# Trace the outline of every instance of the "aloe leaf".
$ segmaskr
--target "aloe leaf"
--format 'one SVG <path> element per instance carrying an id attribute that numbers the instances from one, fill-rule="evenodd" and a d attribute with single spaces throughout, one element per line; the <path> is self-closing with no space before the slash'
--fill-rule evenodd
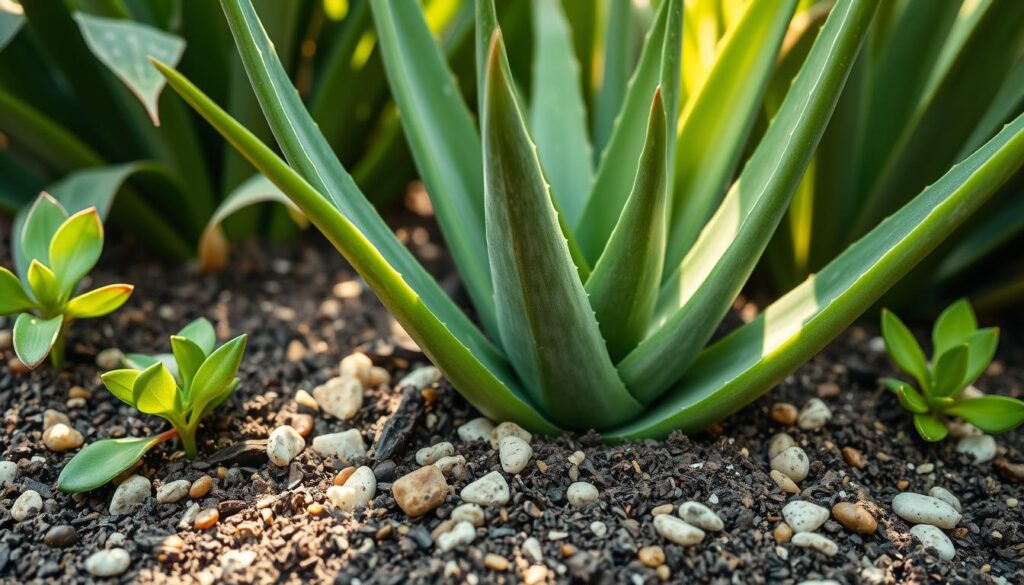
<path id="1" fill-rule="evenodd" d="M 592 263 L 598 258 L 616 224 L 630 193 L 631 184 L 644 143 L 650 99 L 658 85 L 662 86 L 669 128 L 674 128 L 678 99 L 679 53 L 681 41 L 682 0 L 661 2 L 654 22 L 646 36 L 640 58 L 629 84 L 622 109 L 617 118 L 607 145 L 598 165 L 592 189 L 581 216 L 574 229 L 585 257 Z"/>
<path id="2" fill-rule="evenodd" d="M 773 387 L 798 366 L 815 355 L 991 197 L 1004 182 L 1024 164 L 1024 114 L 973 155 L 954 168 L 820 271 L 767 308 L 761 315 L 703 351 L 679 384 L 636 421 L 605 435 L 614 440 L 667 436 L 674 429 L 692 433 L 728 416 Z"/>
<path id="3" fill-rule="evenodd" d="M 759 111 L 758 107 L 765 92 L 791 17 L 798 0 L 755 0 L 747 6 L 740 21 L 720 42 L 716 59 L 705 79 L 695 94 L 690 95 L 681 119 L 678 141 L 682 146 L 676 154 L 675 175 L 669 221 L 669 235 L 665 263 L 671 270 L 677 266 L 697 237 L 719 201 L 743 152 L 744 145 Z"/>
<path id="4" fill-rule="evenodd" d="M 600 428 L 622 421 L 641 410 L 618 378 L 557 220 L 557 214 L 504 67 L 500 31 L 495 31 L 486 74 L 483 122 L 487 237 L 501 340 L 531 395 L 557 422 L 568 428 Z M 579 404 L 589 405 L 581 412 Z"/>
<path id="5" fill-rule="evenodd" d="M 612 132 L 615 120 L 622 107 L 626 92 L 632 65 L 632 38 L 635 25 L 631 0 L 611 0 L 605 22 L 605 31 L 603 52 L 601 84 L 595 99 L 593 119 L 593 138 L 595 159 L 599 160 Z"/>
<path id="6" fill-rule="evenodd" d="M 101 378 L 105 386 L 111 394 L 129 406 L 135 407 L 134 393 L 133 389 L 136 381 L 141 372 L 134 369 L 119 369 L 102 374 Z"/>
<path id="7" fill-rule="evenodd" d="M 173 88 L 257 168 L 293 200 L 374 290 L 384 305 L 468 401 L 485 415 L 495 420 L 511 420 L 538 432 L 555 433 L 558 429 L 545 419 L 521 394 L 502 356 L 459 312 L 460 319 L 442 320 L 443 314 L 434 313 L 429 304 L 404 280 L 413 275 L 398 270 L 390 264 L 381 247 L 376 245 L 325 195 L 321 195 L 295 171 L 176 71 L 156 63 Z"/>
<path id="8" fill-rule="evenodd" d="M 960 400 L 953 406 L 946 410 L 945 414 L 959 417 L 988 433 L 1002 433 L 1017 427 L 1024 423 L 1024 402 L 1005 396 L 992 395 L 983 397 Z"/>
<path id="9" fill-rule="evenodd" d="M 57 277 L 61 296 L 67 298 L 81 279 L 94 267 L 102 252 L 104 236 L 102 223 L 95 207 L 76 212 L 58 228 L 50 242 L 49 249 L 49 263 Z"/>
<path id="10" fill-rule="evenodd" d="M 932 414 L 915 414 L 913 417 L 915 427 L 922 438 L 930 442 L 937 442 L 943 440 L 948 434 L 948 429 L 941 419 L 937 416 Z"/>
<path id="11" fill-rule="evenodd" d="M 2 51 L 6 46 L 20 31 L 25 19 L 23 15 L 5 10 L 0 9 L 0 51 Z"/>
<path id="12" fill-rule="evenodd" d="M 274 202 L 284 205 L 295 213 L 301 215 L 298 209 L 284 193 L 262 175 L 257 174 L 244 181 L 221 202 L 209 220 L 200 239 L 198 250 L 198 261 L 200 269 L 204 271 L 219 271 L 227 265 L 228 259 L 227 239 L 221 226 L 230 216 L 242 210 L 261 203 Z"/>
<path id="13" fill-rule="evenodd" d="M 243 357 L 247 341 L 247 335 L 241 335 L 229 341 L 209 355 L 194 372 L 194 382 L 191 386 L 188 395 L 188 406 L 195 412 L 203 412 L 208 404 L 217 398 L 235 379 Z M 189 367 L 196 366 L 187 359 L 185 364 L 178 362 L 180 367 L 184 365 Z M 186 378 L 187 373 L 183 369 L 181 373 L 182 379 Z M 176 358 L 180 352 L 175 351 Z"/>
<path id="14" fill-rule="evenodd" d="M 901 370 L 913 376 L 928 394 L 931 389 L 931 378 L 929 374 L 927 360 L 923 351 L 913 334 L 905 324 L 893 313 L 883 308 L 881 324 L 883 337 L 889 355 Z"/>
<path id="15" fill-rule="evenodd" d="M 20 281 L 12 272 L 5 268 L 0 267 L 0 315 L 8 315 L 20 312 L 35 307 L 35 303 L 25 292 Z"/>
<path id="16" fill-rule="evenodd" d="M 967 343 L 952 347 L 937 356 L 933 369 L 931 388 L 931 395 L 935 397 L 948 397 L 952 396 L 963 388 L 960 384 L 965 377 L 968 365 L 969 352 Z"/>
<path id="17" fill-rule="evenodd" d="M 143 103 L 154 125 L 159 126 L 158 97 L 165 84 L 165 79 L 148 64 L 147 58 L 151 57 L 173 65 L 178 64 L 185 47 L 184 39 L 137 22 L 106 18 L 79 13 L 74 18 L 78 23 L 86 43 L 96 57 L 108 67 L 132 92 Z"/>
<path id="18" fill-rule="evenodd" d="M 333 153 L 306 110 L 274 53 L 248 1 L 240 0 L 222 0 L 243 61 L 252 79 L 265 114 L 287 159 L 316 192 L 321 193 L 386 259 L 421 298 L 431 312 L 436 315 L 475 353 L 496 354 L 490 343 L 446 294 L 437 283 L 399 240 L 366 199 Z M 485 305 L 477 305 L 484 322 L 488 322 L 486 309 L 493 304 L 488 296 Z"/>
<path id="19" fill-rule="evenodd" d="M 64 319 L 63 315 L 58 315 L 50 319 L 45 319 L 26 313 L 21 313 L 16 320 L 12 334 L 15 352 L 19 360 L 30 368 L 38 366 L 47 356 L 60 335 Z"/>
<path id="20" fill-rule="evenodd" d="M 660 291 L 656 329 L 618 365 L 626 387 L 644 392 L 647 400 L 659 395 L 679 378 L 712 335 L 750 275 L 782 217 L 825 128 L 866 32 L 879 0 L 850 0 L 836 5 L 818 37 L 802 69 L 768 131 L 701 235 Z"/>
<path id="21" fill-rule="evenodd" d="M 665 249 L 667 195 L 666 191 L 667 137 L 664 106 L 660 90 L 655 93 L 648 126 L 646 144 L 642 153 L 632 193 L 606 247 L 585 286 L 612 359 L 621 359 L 644 337 L 653 311 L 662 269 Z"/>
<path id="22" fill-rule="evenodd" d="M 95 489 L 107 483 L 132 466 L 151 449 L 162 441 L 160 437 L 147 437 L 128 439 L 108 439 L 89 444 L 70 461 L 62 469 L 57 481 L 57 488 L 66 493 L 80 493 Z"/>
<path id="23" fill-rule="evenodd" d="M 216 334 L 213 326 L 206 318 L 198 318 L 185 326 L 177 335 L 177 336 L 189 339 L 197 344 L 205 356 L 212 353 L 216 344 Z"/>
<path id="24" fill-rule="evenodd" d="M 533 26 L 535 45 L 530 105 L 530 129 L 554 197 L 568 225 L 575 225 L 581 213 L 592 184 L 591 148 L 587 134 L 586 115 L 580 81 L 580 66 L 576 60 L 569 25 L 560 7 L 560 0 L 540 0 L 533 5 Z"/>
<path id="25" fill-rule="evenodd" d="M 978 328 L 976 317 L 967 299 L 961 298 L 945 309 L 936 320 L 932 332 L 933 354 L 938 356 L 954 346 L 964 343 Z"/>
<path id="26" fill-rule="evenodd" d="M 959 387 L 964 388 L 976 381 L 986 369 L 991 362 L 995 354 L 999 339 L 1000 332 L 999 328 L 994 327 L 977 330 L 964 340 L 969 348 L 969 358 L 964 377 Z"/>
<path id="27" fill-rule="evenodd" d="M 120 308 L 130 297 L 134 289 L 132 285 L 120 284 L 114 284 L 98 288 L 73 298 L 69 301 L 64 311 L 67 316 L 73 318 L 92 318 L 106 315 Z"/>

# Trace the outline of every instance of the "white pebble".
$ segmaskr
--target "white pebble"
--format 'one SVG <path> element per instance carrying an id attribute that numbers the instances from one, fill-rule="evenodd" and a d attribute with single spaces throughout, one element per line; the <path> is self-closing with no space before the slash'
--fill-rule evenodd
<path id="1" fill-rule="evenodd" d="M 10 483 L 14 483 L 17 477 L 18 471 L 17 463 L 10 461 L 0 461 L 0 486 Z"/>
<path id="2" fill-rule="evenodd" d="M 506 473 L 513 474 L 518 474 L 526 467 L 533 454 L 532 447 L 519 437 L 513 436 L 507 436 L 502 438 L 499 444 L 499 457 L 502 468 Z"/>
<path id="3" fill-rule="evenodd" d="M 807 477 L 809 470 L 809 460 L 802 448 L 795 446 L 783 451 L 771 459 L 771 468 L 784 474 L 795 482 L 799 482 Z"/>
<path id="4" fill-rule="evenodd" d="M 103 578 L 116 576 L 125 572 L 128 568 L 130 564 L 130 555 L 125 549 L 119 548 L 106 549 L 94 553 L 87 558 L 85 562 L 85 568 L 92 576 Z"/>
<path id="5" fill-rule="evenodd" d="M 295 398 L 295 402 L 299 405 L 314 411 L 319 411 L 320 407 L 317 401 L 310 393 L 303 389 L 301 389 L 296 392 Z"/>
<path id="6" fill-rule="evenodd" d="M 522 553 L 535 563 L 540 563 L 543 559 L 543 555 L 542 548 L 538 539 L 534 537 L 530 537 L 525 539 L 521 547 Z"/>
<path id="7" fill-rule="evenodd" d="M 569 504 L 573 507 L 583 507 L 595 502 L 599 499 L 599 491 L 594 485 L 588 482 L 579 481 L 571 484 L 567 490 L 566 495 Z"/>
<path id="8" fill-rule="evenodd" d="M 796 500 L 789 503 L 783 508 L 782 513 L 786 522 L 796 533 L 809 532 L 813 532 L 823 525 L 829 519 L 829 511 L 828 509 L 810 502 Z"/>
<path id="9" fill-rule="evenodd" d="M 798 416 L 797 424 L 800 429 L 805 430 L 816 430 L 822 428 L 828 421 L 832 415 L 831 411 L 823 401 L 817 398 L 813 398 L 802 408 Z"/>
<path id="10" fill-rule="evenodd" d="M 959 439 L 956 448 L 957 452 L 972 455 L 975 464 L 981 464 L 990 461 L 995 457 L 997 448 L 995 439 L 989 435 L 978 435 L 974 436 L 966 436 Z"/>
<path id="11" fill-rule="evenodd" d="M 286 425 L 275 428 L 269 436 L 266 449 L 268 457 L 271 463 L 277 466 L 282 467 L 288 466 L 291 461 L 300 453 L 305 449 L 305 440 L 293 427 Z"/>
<path id="12" fill-rule="evenodd" d="M 42 509 L 43 503 L 40 494 L 33 490 L 27 490 L 18 497 L 14 502 L 11 508 L 11 516 L 17 522 L 21 522 L 37 515 Z"/>
<path id="13" fill-rule="evenodd" d="M 441 470 L 442 474 L 446 476 L 451 475 L 459 466 L 464 467 L 466 464 L 465 456 L 459 455 L 444 457 L 433 463 L 434 466 Z"/>
<path id="14" fill-rule="evenodd" d="M 472 420 L 458 427 L 457 432 L 461 441 L 468 443 L 489 440 L 491 434 L 494 429 L 494 424 L 486 418 L 482 417 Z"/>
<path id="15" fill-rule="evenodd" d="M 257 553 L 251 550 L 247 551 L 229 550 L 220 557 L 220 565 L 222 578 L 233 573 L 239 572 L 252 565 L 256 559 Z"/>
<path id="16" fill-rule="evenodd" d="M 151 494 L 151 483 L 149 479 L 143 476 L 137 475 L 131 475 L 120 484 L 115 491 L 110 502 L 109 511 L 110 515 L 120 515 L 128 513 L 133 507 L 145 501 Z"/>
<path id="17" fill-rule="evenodd" d="M 935 549 L 941 559 L 948 561 L 953 559 L 955 555 L 955 549 L 953 544 L 949 537 L 938 528 L 934 526 L 925 524 L 914 525 L 910 530 L 911 534 L 915 537 L 927 548 Z"/>
<path id="18" fill-rule="evenodd" d="M 316 387 L 313 392 L 314 398 L 324 412 L 341 420 L 348 420 L 357 414 L 362 405 L 363 397 L 363 386 L 357 379 L 337 377 L 330 379 L 324 384 Z"/>
<path id="19" fill-rule="evenodd" d="M 678 515 L 687 523 L 707 531 L 715 532 L 724 530 L 724 524 L 720 517 L 712 510 L 707 506 L 701 503 L 693 501 L 688 501 L 679 506 Z"/>
<path id="20" fill-rule="evenodd" d="M 356 352 L 342 359 L 339 365 L 340 378 L 350 378 L 359 381 L 362 386 L 368 386 L 373 366 L 372 360 L 367 356 L 360 352 Z"/>
<path id="21" fill-rule="evenodd" d="M 113 370 L 121 368 L 124 355 L 120 349 L 114 348 L 108 348 L 99 352 L 96 357 L 96 365 L 103 370 Z"/>
<path id="22" fill-rule="evenodd" d="M 875 336 L 869 340 L 868 345 L 869 350 L 875 353 L 885 353 L 887 349 L 886 344 L 883 337 L 879 336 Z"/>
<path id="23" fill-rule="evenodd" d="M 946 529 L 953 529 L 959 522 L 962 516 L 953 506 L 937 498 L 910 492 L 906 492 L 896 495 L 892 502 L 892 506 L 895 513 L 908 522 L 916 524 L 928 524 Z"/>
<path id="24" fill-rule="evenodd" d="M 356 429 L 351 429 L 342 432 L 326 434 L 315 437 L 312 442 L 312 450 L 323 457 L 337 457 L 345 466 L 350 465 L 356 460 L 366 456 L 366 447 L 361 433 Z"/>
<path id="25" fill-rule="evenodd" d="M 443 552 L 449 551 L 457 547 L 471 543 L 476 538 L 476 528 L 469 522 L 457 522 L 454 527 L 449 531 L 438 536 L 437 541 L 438 548 Z"/>
<path id="26" fill-rule="evenodd" d="M 532 434 L 521 427 L 517 424 L 512 422 L 503 422 L 495 427 L 491 434 L 490 439 L 492 448 L 497 449 L 501 439 L 507 436 L 515 436 L 523 440 L 528 444 L 532 442 Z"/>
<path id="27" fill-rule="evenodd" d="M 450 519 L 456 523 L 463 522 L 468 522 L 476 527 L 484 526 L 485 518 L 485 514 L 483 508 L 477 504 L 471 503 L 466 503 L 455 508 L 450 515 Z"/>
<path id="28" fill-rule="evenodd" d="M 510 496 L 509 487 L 504 477 L 498 472 L 494 471 L 464 487 L 460 493 L 461 498 L 466 502 L 479 504 L 483 506 L 492 505 L 503 505 L 509 502 Z"/>
<path id="29" fill-rule="evenodd" d="M 568 457 L 568 461 L 573 465 L 578 466 L 582 464 L 585 459 L 585 454 L 581 451 L 576 451 Z"/>
<path id="30" fill-rule="evenodd" d="M 786 433 L 779 433 L 772 436 L 769 441 L 768 448 L 769 461 L 787 449 L 798 445 L 797 444 L 793 437 Z"/>
<path id="31" fill-rule="evenodd" d="M 74 428 L 62 423 L 58 423 L 47 429 L 43 435 L 43 442 L 48 449 L 55 452 L 59 452 L 76 449 L 82 446 L 84 439 L 83 435 L 79 431 Z"/>
<path id="32" fill-rule="evenodd" d="M 608 530 L 607 526 L 604 522 L 600 521 L 595 521 L 590 524 L 590 529 L 593 534 L 599 538 L 603 537 L 607 534 Z"/>
<path id="33" fill-rule="evenodd" d="M 703 540 L 705 536 L 704 531 L 687 523 L 680 519 L 669 514 L 654 516 L 654 526 L 657 533 L 664 538 L 674 543 L 686 546 L 697 544 Z"/>
<path id="34" fill-rule="evenodd" d="M 177 526 L 182 530 L 193 528 L 194 521 L 201 509 L 198 503 L 192 502 L 194 503 L 189 504 L 186 510 L 182 515 Z"/>
<path id="35" fill-rule="evenodd" d="M 377 485 L 375 476 L 369 467 L 363 466 L 357 469 L 345 482 L 342 486 L 331 486 L 327 491 L 327 496 L 334 506 L 346 512 L 351 512 L 361 507 L 365 507 L 375 497 Z"/>
<path id="36" fill-rule="evenodd" d="M 163 504 L 172 504 L 180 501 L 188 496 L 191 482 L 183 479 L 170 482 L 160 486 L 157 490 L 156 495 L 157 502 Z"/>
<path id="37" fill-rule="evenodd" d="M 838 545 L 830 539 L 820 534 L 809 532 L 802 532 L 794 535 L 791 540 L 792 544 L 799 547 L 807 548 L 811 548 L 827 556 L 833 556 L 838 553 Z"/>
<path id="38" fill-rule="evenodd" d="M 934 486 L 929 490 L 928 495 L 938 499 L 950 505 L 958 512 L 962 512 L 962 507 L 958 498 L 951 492 L 947 489 L 939 486 Z"/>
<path id="39" fill-rule="evenodd" d="M 416 369 L 401 378 L 395 388 L 401 388 L 407 386 L 411 386 L 419 390 L 421 390 L 441 380 L 441 373 L 435 366 L 425 366 Z"/>
<path id="40" fill-rule="evenodd" d="M 445 457 L 449 457 L 455 454 L 454 446 L 449 442 L 442 442 L 431 446 L 422 448 L 417 451 L 415 458 L 417 464 L 421 466 L 430 465 Z"/>

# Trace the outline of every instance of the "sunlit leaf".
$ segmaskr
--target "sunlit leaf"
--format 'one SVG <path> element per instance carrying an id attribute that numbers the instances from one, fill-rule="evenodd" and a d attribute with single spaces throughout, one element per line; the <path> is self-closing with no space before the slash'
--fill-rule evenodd
<path id="1" fill-rule="evenodd" d="M 98 288 L 73 298 L 68 303 L 65 309 L 65 314 L 74 318 L 90 318 L 104 316 L 120 308 L 130 297 L 134 289 L 133 285 L 115 284 Z"/>
<path id="2" fill-rule="evenodd" d="M 1002 433 L 1020 426 L 1024 421 L 1024 402 L 1005 396 L 992 395 L 979 398 L 971 398 L 958 401 L 956 405 L 946 410 L 946 414 L 960 417 L 982 430 L 989 433 Z"/>
<path id="3" fill-rule="evenodd" d="M 31 308 L 35 306 L 35 302 L 27 295 L 18 278 L 11 272 L 5 268 L 0 267 L 0 315 L 7 315 L 23 311 Z"/>
<path id="4" fill-rule="evenodd" d="M 45 319 L 26 313 L 21 313 L 15 322 L 12 334 L 15 352 L 20 361 L 31 368 L 38 366 L 49 354 L 60 334 L 64 318 L 62 314 L 50 319 Z"/>
<path id="5" fill-rule="evenodd" d="M 104 236 L 102 223 L 98 214 L 93 207 L 74 214 L 59 227 L 52 238 L 49 248 L 49 264 L 58 279 L 61 295 L 69 295 L 85 275 L 94 267 L 102 252 Z"/>
<path id="6" fill-rule="evenodd" d="M 147 437 L 127 439 L 108 439 L 89 444 L 62 469 L 57 481 L 57 488 L 66 493 L 79 493 L 95 489 L 107 483 L 132 466 L 147 452 L 161 441 L 159 437 Z"/>
<path id="7" fill-rule="evenodd" d="M 135 407 L 134 391 L 134 385 L 141 372 L 133 369 L 121 369 L 107 372 L 101 375 L 101 378 L 108 391 L 121 401 L 130 406 Z"/>

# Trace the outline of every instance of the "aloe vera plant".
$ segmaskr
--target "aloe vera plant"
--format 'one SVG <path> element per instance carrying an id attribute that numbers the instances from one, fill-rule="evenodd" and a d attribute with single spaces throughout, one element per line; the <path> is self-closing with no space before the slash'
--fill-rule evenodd
<path id="1" fill-rule="evenodd" d="M 928 441 L 939 441 L 948 436 L 947 417 L 958 417 L 987 432 L 1002 433 L 1024 424 L 1024 402 L 1010 397 L 997 395 L 979 396 L 965 392 L 981 375 L 994 357 L 999 337 L 999 328 L 978 328 L 976 317 L 968 301 L 962 298 L 944 310 L 935 323 L 932 331 L 933 359 L 929 362 L 914 335 L 895 314 L 887 310 L 882 313 L 882 333 L 889 355 L 900 369 L 914 378 L 918 386 L 893 378 L 885 378 L 883 382 L 887 388 L 896 394 L 902 407 L 913 414 L 915 426 L 921 436 Z"/>
<path id="2" fill-rule="evenodd" d="M 332 242 L 459 392 L 488 418 L 515 421 L 535 431 L 599 429 L 608 440 L 667 436 L 672 430 L 696 431 L 726 416 L 768 390 L 851 323 L 996 191 L 1024 163 L 1024 118 L 1017 119 L 821 270 L 771 305 L 758 318 L 708 345 L 769 242 L 825 129 L 877 7 L 879 0 L 837 0 L 769 127 L 733 181 L 732 166 L 738 165 L 796 0 L 752 0 L 737 14 L 734 32 L 698 91 L 681 94 L 682 0 L 663 0 L 657 10 L 605 144 L 588 157 L 587 120 L 570 26 L 556 0 L 536 1 L 534 69 L 529 110 L 510 73 L 494 7 L 489 0 L 477 2 L 476 32 L 479 129 L 416 3 L 372 0 L 376 34 L 410 147 L 482 328 L 461 311 L 394 236 L 366 200 L 295 95 L 249 0 L 221 1 L 258 99 L 287 163 L 175 69 L 156 63 L 172 87 L 295 203 Z M 714 190 L 732 184 L 703 226 L 684 238 L 678 234 L 692 218 L 675 212 L 693 196 L 715 201 Z"/>
<path id="3" fill-rule="evenodd" d="M 95 208 L 88 208 L 71 215 L 48 194 L 42 193 L 13 231 L 12 242 L 17 272 L 21 279 L 8 269 L 0 267 L 0 315 L 17 315 L 12 334 L 16 355 L 28 368 L 35 368 L 49 356 L 54 367 L 61 367 L 65 358 L 65 334 L 73 320 L 100 317 L 119 309 L 130 297 L 135 287 L 127 284 L 112 284 L 78 294 L 79 284 L 97 262 L 102 252 L 104 239 L 103 225 Z"/>

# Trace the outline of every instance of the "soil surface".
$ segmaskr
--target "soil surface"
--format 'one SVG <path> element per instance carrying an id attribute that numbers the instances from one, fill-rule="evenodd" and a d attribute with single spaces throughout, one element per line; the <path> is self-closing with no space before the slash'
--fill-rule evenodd
<path id="1" fill-rule="evenodd" d="M 130 304 L 110 317 L 74 323 L 68 346 L 69 365 L 59 373 L 44 367 L 28 374 L 11 372 L 12 349 L 0 345 L 1 459 L 18 463 L 17 481 L 0 487 L 0 582 L 95 583 L 83 565 L 90 553 L 117 546 L 130 553 L 130 568 L 109 583 L 447 583 L 582 582 L 605 583 L 791 583 L 828 578 L 840 583 L 1024 583 L 1024 517 L 1013 499 L 1024 500 L 1024 475 L 1011 464 L 1024 462 L 1024 433 L 1014 432 L 998 437 L 999 455 L 980 466 L 956 450 L 956 440 L 931 445 L 918 438 L 911 421 L 876 379 L 895 373 L 884 354 L 872 350 L 873 324 L 855 327 L 773 391 L 705 435 L 612 446 L 602 445 L 595 435 L 533 439 L 534 458 L 521 474 L 507 477 L 513 497 L 505 507 L 489 509 L 473 543 L 442 554 L 434 545 L 430 534 L 460 502 L 458 493 L 467 483 L 502 467 L 487 442 L 462 443 L 455 428 L 478 415 L 444 382 L 430 389 L 414 426 L 389 461 L 367 460 L 378 479 L 377 495 L 367 508 L 351 514 L 332 509 L 324 494 L 343 465 L 306 449 L 285 469 L 269 464 L 259 442 L 301 413 L 313 415 L 312 436 L 356 428 L 369 445 L 402 401 L 390 384 L 369 390 L 357 418 L 344 422 L 297 405 L 295 395 L 337 375 L 339 359 L 358 349 L 367 353 L 396 380 L 425 360 L 335 251 L 310 234 L 300 247 L 244 246 L 227 272 L 215 276 L 152 261 L 128 241 L 110 246 L 91 284 L 126 281 L 138 286 Z M 211 474 L 214 488 L 197 502 L 204 508 L 219 508 L 220 522 L 203 532 L 178 524 L 192 500 L 159 505 L 153 496 L 123 517 L 107 513 L 113 485 L 75 498 L 55 490 L 57 475 L 74 453 L 53 453 L 42 444 L 43 411 L 63 411 L 88 442 L 110 437 L 153 435 L 166 429 L 162 420 L 138 414 L 104 391 L 94 357 L 105 347 L 147 353 L 168 350 L 168 336 L 201 315 L 215 323 L 221 341 L 245 331 L 250 337 L 238 391 L 200 429 L 200 458 L 189 462 L 168 442 L 150 453 L 139 470 L 157 485 Z M 831 518 L 819 531 L 840 545 L 832 558 L 773 538 L 784 504 L 801 498 L 829 508 L 838 501 L 861 502 L 877 518 L 878 531 L 866 536 L 851 533 Z M 448 480 L 452 488 L 445 503 L 423 518 L 411 519 L 398 508 L 389 489 L 393 480 L 416 468 L 415 451 L 441 441 L 451 441 L 468 464 Z M 908 524 L 892 513 L 891 500 L 901 489 L 925 494 L 935 484 L 950 489 L 963 504 L 963 521 L 949 533 L 957 550 L 954 561 L 942 561 L 910 536 Z M 725 529 L 688 548 L 666 542 L 653 529 L 652 508 L 690 500 L 707 503 L 724 521 Z M 795 496 L 782 492 L 769 477 L 767 440 L 780 430 L 791 433 L 811 458 L 810 473 Z M 985 391 L 1020 396 L 1024 390 L 1024 342 L 1019 329 L 1005 328 L 997 362 L 976 385 Z M 770 408 L 783 400 L 799 408 L 818 396 L 834 413 L 824 429 L 808 432 L 774 422 Z M 401 233 L 440 274 L 451 274 L 430 230 L 407 218 Z M 43 512 L 17 523 L 9 512 L 15 498 L 29 488 L 42 494 Z M 568 506 L 565 489 L 576 479 L 597 485 L 600 502 L 581 509 Z M 79 540 L 65 549 L 46 545 L 43 536 L 57 525 L 72 525 Z M 651 544 L 663 547 L 666 568 L 648 568 L 638 558 L 638 550 Z M 9 267 L 9 223 L 0 223 L 0 263 Z M 846 446 L 859 450 L 867 463 L 860 469 L 847 464 L 840 450 Z M 522 545 L 529 536 L 539 540 L 543 558 L 536 561 Z M 92 393 L 86 400 L 68 400 L 75 385 Z M 734 322 L 753 311 L 739 303 Z M 569 461 L 577 449 L 586 455 L 581 465 Z M 309 512 L 315 502 L 327 505 L 320 515 Z M 0 320 L 0 340 L 13 322 Z"/>

